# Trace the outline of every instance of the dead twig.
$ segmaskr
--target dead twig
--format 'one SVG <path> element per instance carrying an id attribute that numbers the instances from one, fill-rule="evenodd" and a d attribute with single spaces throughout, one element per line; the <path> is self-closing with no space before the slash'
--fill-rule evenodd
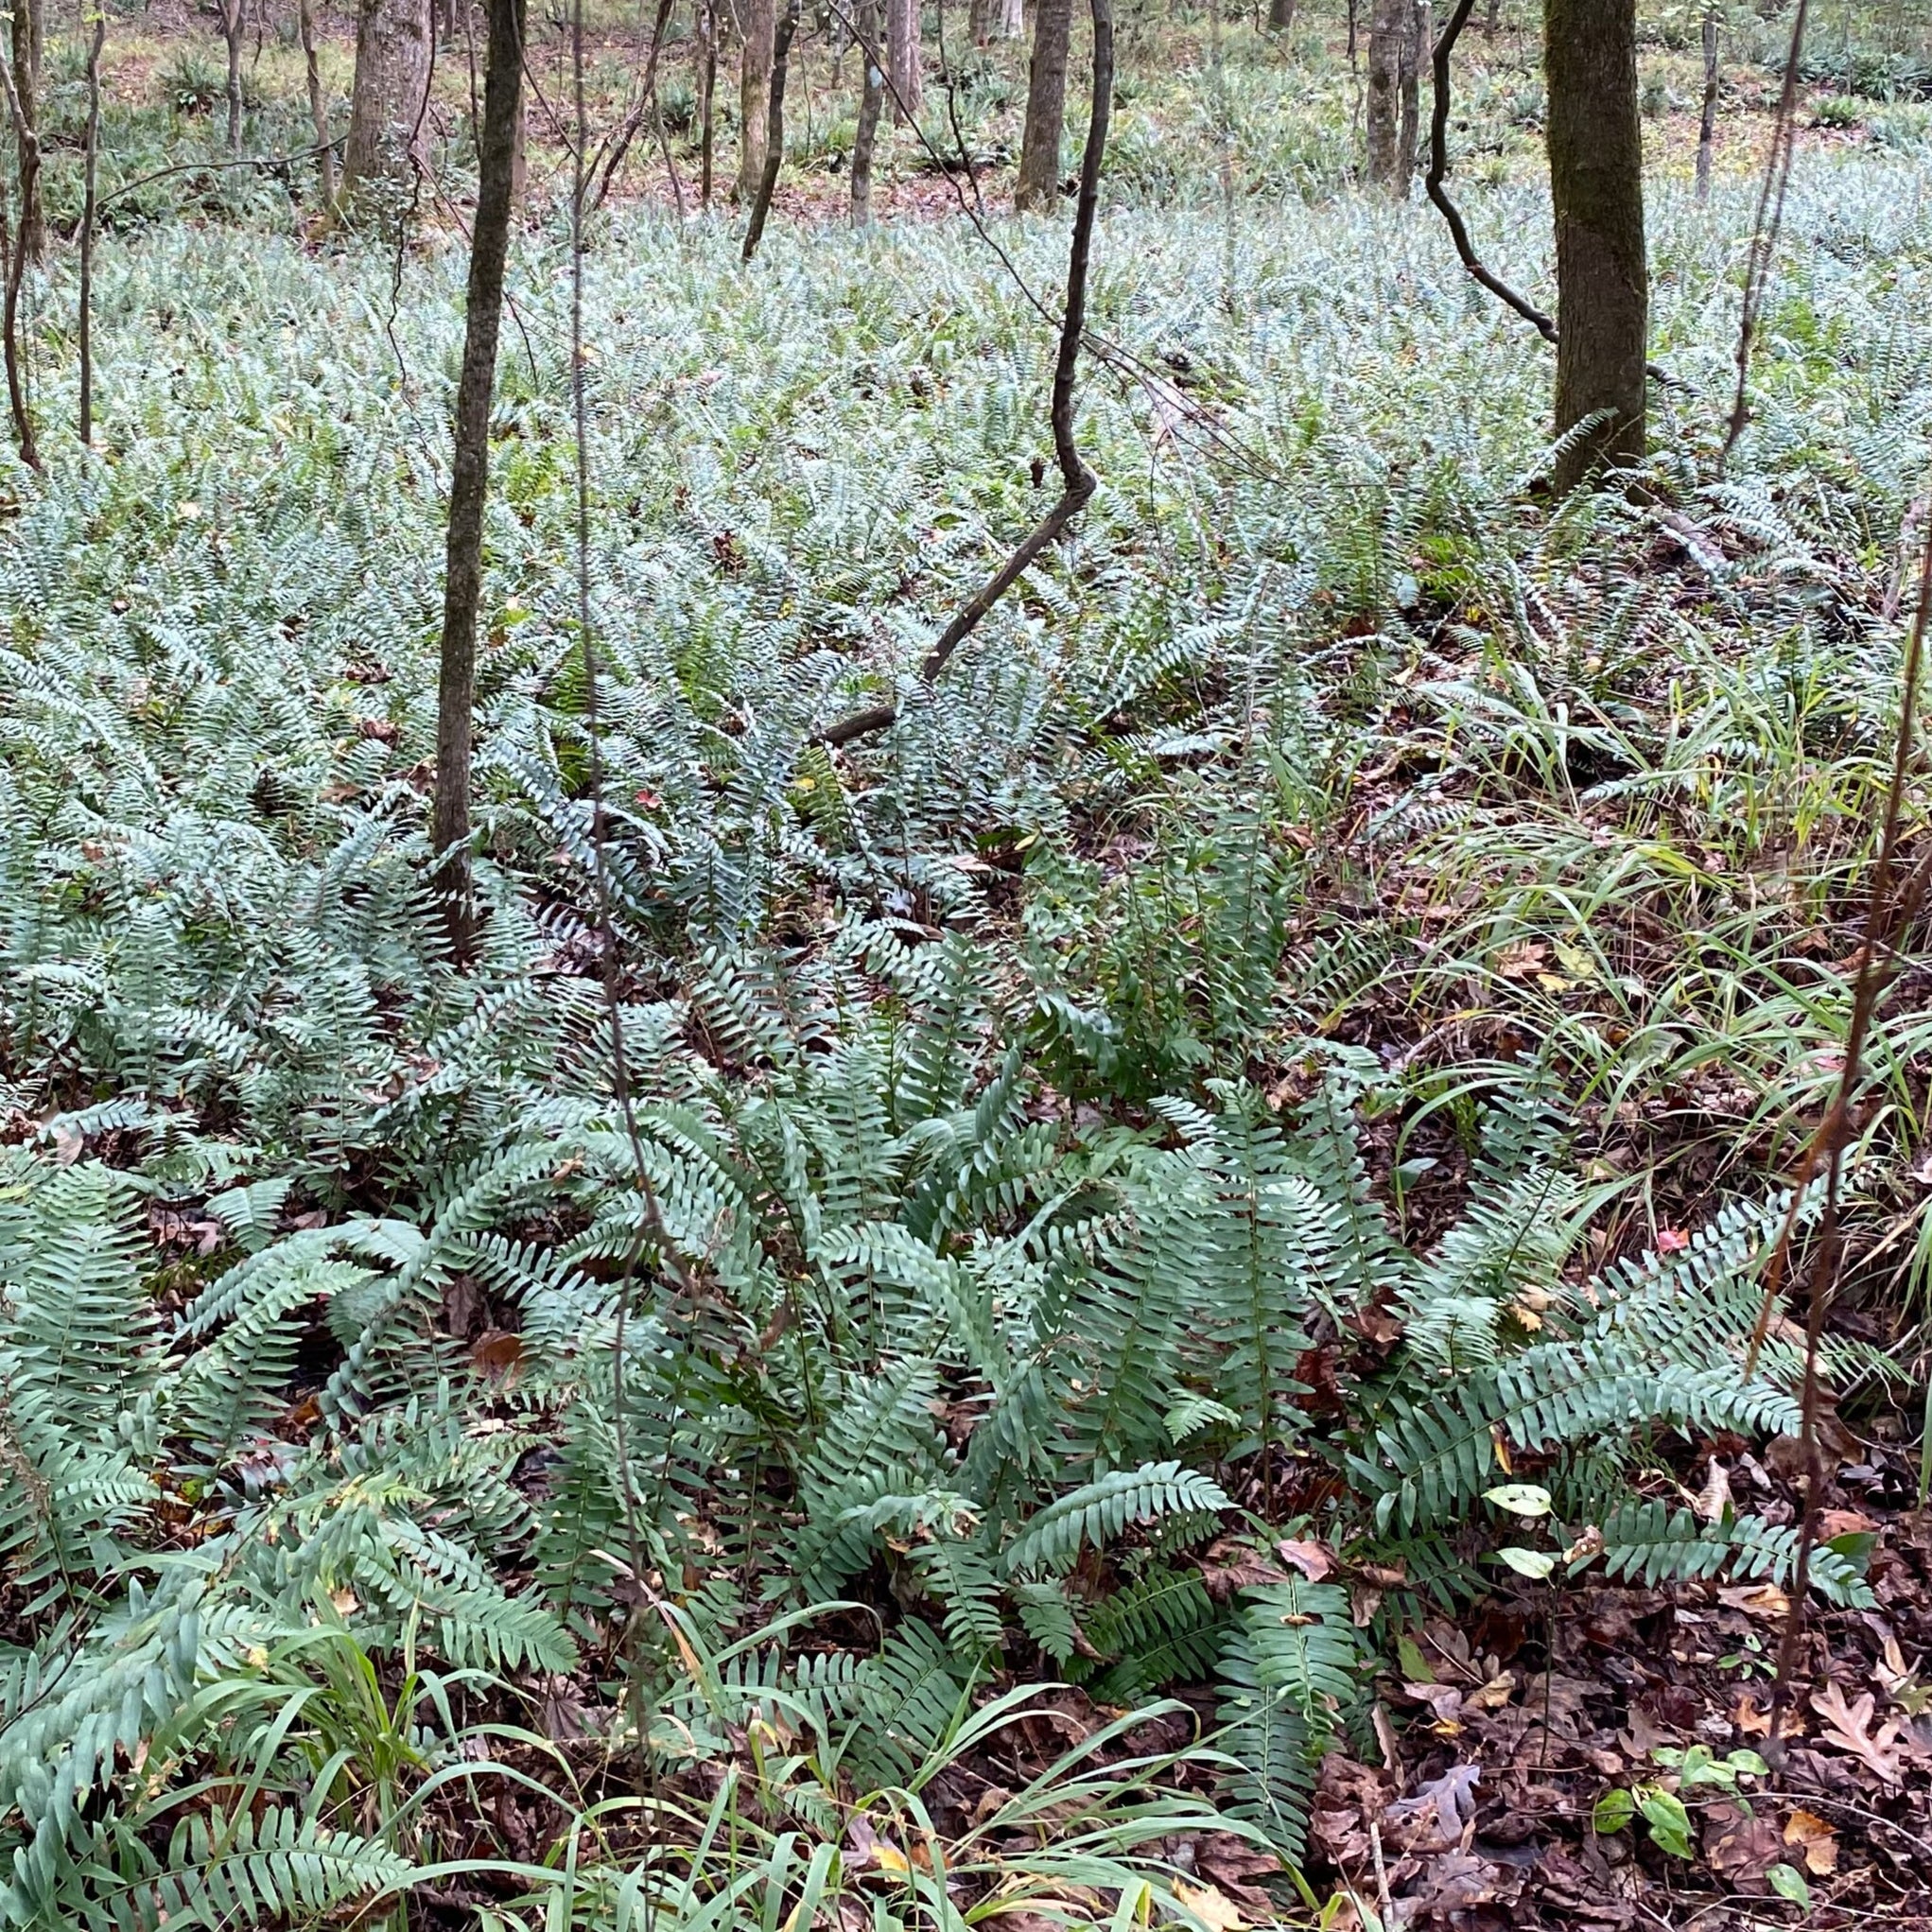
<path id="1" fill-rule="evenodd" d="M 1056 540 L 1095 492 L 1098 480 L 1082 461 L 1074 435 L 1073 412 L 1076 373 L 1083 336 L 1088 267 L 1110 113 L 1113 74 L 1113 24 L 1110 0 L 1089 0 L 1094 37 L 1092 111 L 1082 161 L 1051 409 L 1053 442 L 1063 495 L 993 577 L 953 618 L 920 663 L 919 681 L 930 687 L 941 674 L 952 654 L 988 612 L 1049 545 Z M 853 713 L 818 734 L 818 741 L 832 748 L 891 724 L 898 715 L 896 703 L 889 702 Z"/>
<path id="2" fill-rule="evenodd" d="M 1833 1100 L 1805 1150 L 1792 1200 L 1767 1267 L 1765 1297 L 1746 1357 L 1746 1375 L 1755 1368 L 1784 1275 L 1801 1204 L 1821 1163 L 1825 1170 L 1825 1200 L 1809 1281 L 1801 1405 L 1805 1488 L 1803 1510 L 1772 1698 L 1767 1754 L 1776 1766 L 1784 1753 L 1782 1718 L 1789 1707 L 1802 1637 L 1810 1569 L 1824 1486 L 1818 1425 L 1819 1400 L 1819 1362 L 1824 1321 L 1830 1306 L 1839 1253 L 1838 1208 L 1845 1148 L 1852 1137 L 1863 1054 L 1883 992 L 1896 975 L 1896 943 L 1914 922 L 1927 888 L 1928 866 L 1915 865 L 1900 891 L 1899 847 L 1908 774 L 1916 741 L 1915 720 L 1928 617 L 1932 617 L 1932 537 L 1923 550 L 1918 599 L 1905 654 L 1899 723 L 1840 1073 Z"/>
<path id="3" fill-rule="evenodd" d="M 1752 348 L 1769 278 L 1770 264 L 1781 227 L 1795 148 L 1795 103 L 1810 0 L 1799 0 L 1755 218 L 1747 266 L 1736 356 L 1737 380 L 1732 413 L 1716 466 L 1720 477 L 1748 421 L 1747 383 Z"/>

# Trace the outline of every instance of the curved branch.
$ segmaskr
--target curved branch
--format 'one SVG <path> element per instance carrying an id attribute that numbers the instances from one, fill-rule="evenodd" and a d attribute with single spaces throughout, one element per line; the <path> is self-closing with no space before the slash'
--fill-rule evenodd
<path id="1" fill-rule="evenodd" d="M 1455 45 L 1472 10 L 1474 0 L 1460 0 L 1433 49 L 1433 93 L 1429 168 L 1424 182 L 1428 197 L 1444 217 L 1462 265 L 1476 281 L 1536 328 L 1545 340 L 1555 345 L 1558 334 L 1555 321 L 1488 270 L 1476 254 L 1462 214 L 1443 185 L 1447 170 L 1447 134 L 1451 99 L 1451 62 Z"/>
<path id="2" fill-rule="evenodd" d="M 1091 246 L 1113 93 L 1113 20 L 1110 0 L 1089 0 L 1094 37 L 1091 113 L 1082 161 L 1068 270 L 1067 293 L 1052 391 L 1051 418 L 1055 455 L 1062 480 L 1062 496 L 988 583 L 962 608 L 926 654 L 919 668 L 920 682 L 930 687 L 940 676 L 953 653 L 1038 555 L 1059 536 L 1094 493 L 1098 480 L 1080 457 L 1073 424 L 1075 382 L 1082 341 Z M 891 724 L 898 715 L 896 703 L 885 703 L 852 714 L 816 735 L 818 742 L 832 748 Z"/>

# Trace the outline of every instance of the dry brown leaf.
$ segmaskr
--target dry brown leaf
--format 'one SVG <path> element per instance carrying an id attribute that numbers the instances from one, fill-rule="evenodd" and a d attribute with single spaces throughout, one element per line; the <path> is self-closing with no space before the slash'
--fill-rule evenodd
<path id="1" fill-rule="evenodd" d="M 1709 1464 L 1709 1475 L 1704 1488 L 1693 1501 L 1693 1508 L 1697 1520 L 1707 1523 L 1717 1522 L 1733 1505 L 1733 1497 L 1728 1474 L 1723 1465 L 1714 1457 Z"/>
<path id="2" fill-rule="evenodd" d="M 1535 941 L 1515 942 L 1501 949 L 1495 956 L 1495 969 L 1499 976 L 1507 979 L 1527 979 L 1536 974 L 1547 962 L 1550 953 L 1546 945 Z"/>
<path id="3" fill-rule="evenodd" d="M 1334 1559 L 1331 1552 L 1318 1542 L 1297 1539 L 1282 1539 L 1275 1543 L 1276 1552 L 1283 1561 L 1299 1570 L 1311 1582 L 1320 1582 L 1334 1569 Z"/>
<path id="4" fill-rule="evenodd" d="M 1885 1784 L 1893 1786 L 1901 1781 L 1904 1758 L 1896 1744 L 1903 1726 L 1898 1719 L 1888 1720 L 1874 1732 L 1871 1729 L 1876 1701 L 1871 1693 L 1864 1692 L 1850 1704 L 1836 1682 L 1829 1682 L 1823 1692 L 1812 1695 L 1811 1706 L 1825 1722 L 1820 1740 L 1856 1757 Z"/>
<path id="5" fill-rule="evenodd" d="M 1801 1848 L 1805 1866 L 1815 1875 L 1828 1875 L 1836 1870 L 1839 1847 L 1836 1831 L 1828 1822 L 1801 1808 L 1793 1811 L 1784 1825 L 1783 1836 L 1784 1844 Z"/>
<path id="6" fill-rule="evenodd" d="M 1465 1709 L 1478 1711 L 1490 1711 L 1502 1709 L 1509 1703 L 1517 1686 L 1517 1680 L 1513 1674 L 1506 1671 L 1495 1677 L 1465 1699 Z"/>
<path id="7" fill-rule="evenodd" d="M 1849 1509 L 1828 1509 L 1821 1512 L 1819 1521 L 1819 1537 L 1820 1541 L 1828 1541 L 1841 1536 L 1871 1533 L 1879 1529 L 1880 1525 L 1876 1520 L 1859 1511 Z"/>
<path id="8" fill-rule="evenodd" d="M 1742 1610 L 1754 1617 L 1767 1621 L 1783 1621 L 1789 1613 L 1790 1605 L 1787 1593 L 1774 1585 L 1767 1583 L 1751 1586 L 1736 1586 L 1719 1589 L 1718 1600 L 1725 1607 Z"/>
<path id="9" fill-rule="evenodd" d="M 1215 1886 L 1209 1884 L 1196 1887 L 1176 1879 L 1174 1887 L 1175 1896 L 1184 1907 L 1210 1932 L 1238 1932 L 1246 1923 L 1237 1906 Z"/>

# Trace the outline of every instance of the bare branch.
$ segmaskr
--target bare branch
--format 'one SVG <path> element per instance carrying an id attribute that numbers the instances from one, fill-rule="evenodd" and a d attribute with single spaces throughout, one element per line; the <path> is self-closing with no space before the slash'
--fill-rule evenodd
<path id="1" fill-rule="evenodd" d="M 1083 155 L 1051 406 L 1053 437 L 1063 486 L 1061 497 L 995 575 L 954 618 L 920 663 L 919 679 L 929 687 L 942 674 L 950 656 L 1030 565 L 1062 532 L 1093 495 L 1098 480 L 1082 461 L 1074 435 L 1073 411 L 1078 358 L 1083 340 L 1088 268 L 1110 113 L 1113 78 L 1113 24 L 1110 0 L 1090 0 L 1094 43 L 1091 116 Z M 834 747 L 891 724 L 897 716 L 897 705 L 887 703 L 854 713 L 817 735 L 820 742 Z"/>

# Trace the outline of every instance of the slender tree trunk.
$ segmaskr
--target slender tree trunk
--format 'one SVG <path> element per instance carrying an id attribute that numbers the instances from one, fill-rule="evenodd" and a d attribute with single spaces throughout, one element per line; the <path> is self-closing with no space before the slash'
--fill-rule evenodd
<path id="1" fill-rule="evenodd" d="M 1297 0 L 1270 0 L 1268 25 L 1270 30 L 1284 36 L 1291 32 L 1295 23 Z"/>
<path id="2" fill-rule="evenodd" d="M 317 183 L 320 204 L 325 220 L 333 217 L 336 201 L 335 164 L 325 96 L 322 79 L 310 0 L 298 0 L 297 25 L 305 61 L 307 96 L 316 148 Z"/>
<path id="3" fill-rule="evenodd" d="M 800 0 L 790 0 L 775 28 L 768 106 L 764 165 L 748 222 L 741 258 L 747 264 L 753 259 L 763 232 L 784 157 L 784 105 L 791 48 L 800 17 Z"/>
<path id="4" fill-rule="evenodd" d="M 1696 195 L 1699 202 L 1707 200 L 1709 194 L 1719 84 L 1718 45 L 1718 22 L 1714 10 L 1706 14 L 1702 24 L 1702 44 L 1704 77 L 1698 143 L 1696 161 Z"/>
<path id="5" fill-rule="evenodd" d="M 245 0 L 221 0 L 221 22 L 227 58 L 225 96 L 227 109 L 226 140 L 230 153 L 240 153 L 242 146 L 242 89 L 241 73 L 242 52 L 246 30 Z M 28 0 L 28 4 L 39 5 L 41 0 Z"/>
<path id="6" fill-rule="evenodd" d="M 1501 0 L 1488 0 L 1484 25 L 1485 34 L 1493 39 L 1501 32 Z"/>
<path id="7" fill-rule="evenodd" d="M 700 133 L 700 208 L 708 212 L 713 197 L 714 128 L 714 101 L 717 66 L 717 20 L 715 0 L 699 0 L 700 39 L 698 85 Z"/>
<path id="8" fill-rule="evenodd" d="M 83 207 L 79 238 L 78 313 L 78 436 L 84 445 L 92 443 L 94 375 L 91 318 L 100 118 L 100 63 L 106 26 L 105 13 L 96 14 L 88 57 L 88 111 L 84 153 Z"/>
<path id="9" fill-rule="evenodd" d="M 19 101 L 20 123 L 17 131 L 18 176 L 22 188 L 19 237 L 20 252 L 28 266 L 38 266 L 44 257 L 44 223 L 39 180 L 38 153 L 31 171 L 27 164 L 27 144 L 38 145 L 40 81 L 44 43 L 43 0 L 15 0 L 11 25 L 11 46 L 15 91 Z"/>
<path id="10" fill-rule="evenodd" d="M 9 399 L 22 461 L 36 472 L 42 467 L 35 431 L 23 383 L 18 344 L 19 300 L 27 255 L 23 240 L 9 235 L 4 200 L 0 198 L 0 254 L 6 257 L 5 298 L 0 304 L 0 357 L 4 362 Z M 23 211 L 34 204 L 40 167 L 40 145 L 34 127 L 26 120 L 10 59 L 0 65 L 4 78 L 8 107 L 21 156 L 20 201 Z"/>
<path id="11" fill-rule="evenodd" d="M 1359 55 L 1358 0 L 1347 0 L 1347 54 L 1351 76 L 1357 72 Z"/>
<path id="12" fill-rule="evenodd" d="M 851 165 L 851 220 L 856 227 L 866 226 L 872 218 L 872 164 L 883 96 L 883 77 L 879 62 L 879 0 L 858 0 L 856 23 L 862 73 L 862 90 Z"/>
<path id="13" fill-rule="evenodd" d="M 774 0 L 739 0 L 739 14 L 742 34 L 740 75 L 740 142 L 735 197 L 747 203 L 754 198 L 762 176 L 770 76 L 775 27 Z"/>
<path id="14" fill-rule="evenodd" d="M 1061 144 L 1070 38 L 1070 0 L 1037 0 L 1023 135 L 1015 201 L 1017 209 L 1050 209 L 1057 198 L 1061 174 Z"/>
<path id="15" fill-rule="evenodd" d="M 1011 41 L 1021 39 L 1024 27 L 1022 0 L 1002 0 L 1000 30 L 1001 38 Z"/>
<path id="16" fill-rule="evenodd" d="M 970 43 L 976 46 L 983 46 L 991 40 L 996 17 L 995 0 L 969 0 L 968 27 Z"/>
<path id="17" fill-rule="evenodd" d="M 1640 461 L 1645 451 L 1647 279 L 1642 183 L 1641 124 L 1635 52 L 1635 0 L 1545 0 L 1545 55 L 1548 98 L 1547 139 L 1554 214 L 1558 293 L 1555 421 L 1559 438 L 1598 411 L 1609 419 L 1568 449 L 1557 467 L 1556 487 L 1568 491 L 1598 461 Z"/>
<path id="18" fill-rule="evenodd" d="M 1398 180 L 1402 56 L 1410 35 L 1410 0 L 1373 0 L 1368 39 L 1366 121 L 1367 175 L 1370 182 L 1392 189 Z"/>
<path id="19" fill-rule="evenodd" d="M 374 179 L 406 177 L 418 148 L 430 65 L 431 33 L 428 0 L 359 0 L 350 122 L 342 168 L 342 194 L 346 200 Z"/>
<path id="20" fill-rule="evenodd" d="M 1419 132 L 1420 73 L 1428 56 L 1433 20 L 1429 0 L 1411 0 L 1400 63 L 1400 119 L 1392 190 L 1398 199 L 1408 200 L 1415 173 Z"/>
<path id="21" fill-rule="evenodd" d="M 923 75 L 921 52 L 921 0 L 885 0 L 887 25 L 889 67 L 893 82 L 895 120 L 916 117 L 923 100 Z"/>
<path id="22" fill-rule="evenodd" d="M 455 413 L 439 688 L 436 770 L 432 811 L 432 844 L 444 861 L 439 879 L 447 906 L 453 951 L 465 962 L 473 948 L 474 914 L 467 850 L 478 614 L 480 596 L 482 531 L 487 489 L 489 427 L 511 227 L 515 129 L 520 116 L 525 0 L 489 0 L 483 116 L 478 138 L 479 171 L 468 277 L 464 342 Z"/>

